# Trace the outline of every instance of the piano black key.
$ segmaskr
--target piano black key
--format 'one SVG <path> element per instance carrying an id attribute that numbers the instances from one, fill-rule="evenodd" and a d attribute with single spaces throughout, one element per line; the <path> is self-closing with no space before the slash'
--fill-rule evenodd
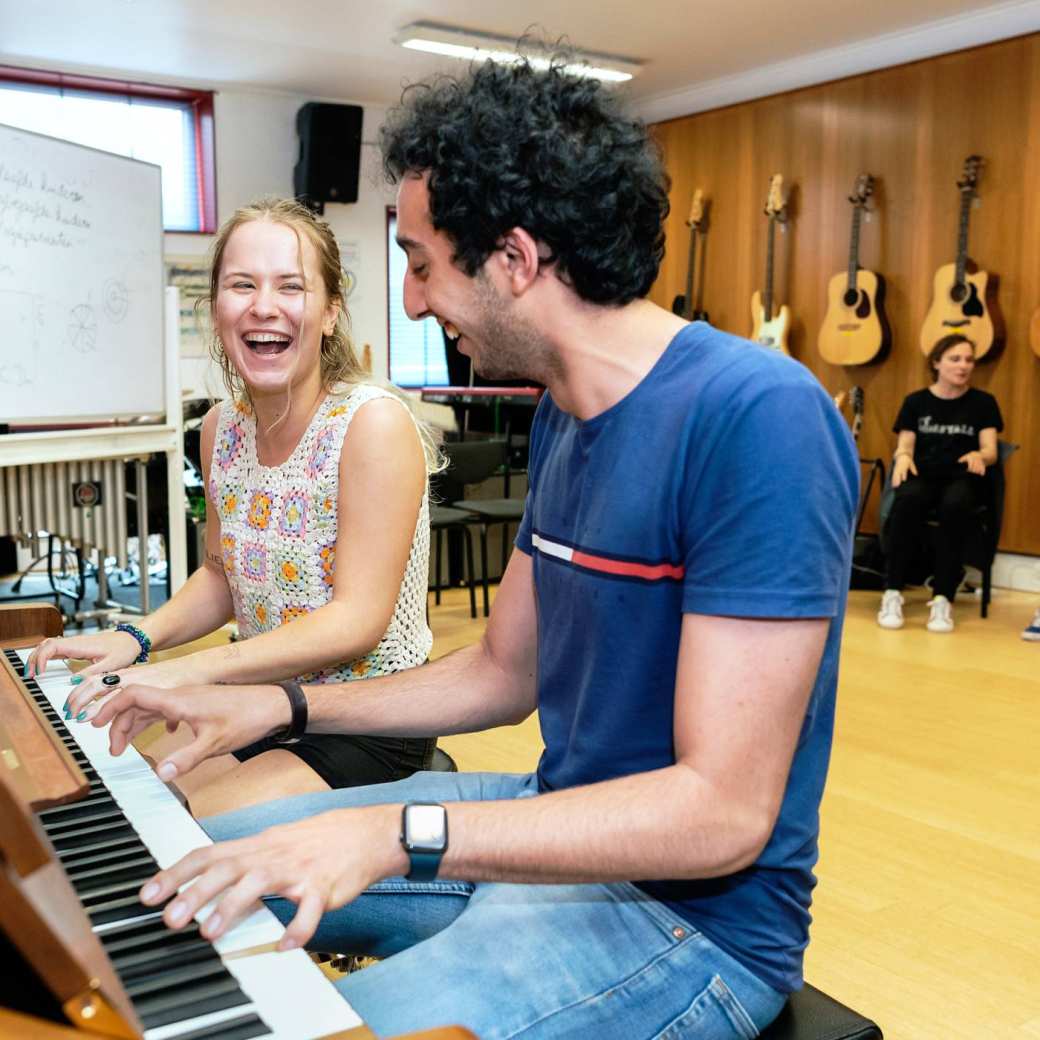
<path id="1" fill-rule="evenodd" d="M 59 838 L 64 833 L 86 826 L 99 826 L 109 822 L 125 822 L 125 816 L 116 803 L 112 800 L 106 805 L 100 805 L 86 811 L 80 815 L 75 815 L 68 819 L 59 816 L 51 821 L 40 820 L 48 836 L 54 835 Z"/>
<path id="2" fill-rule="evenodd" d="M 225 971 L 224 976 L 202 983 L 187 983 L 167 991 L 144 995 L 132 1001 L 145 1029 L 149 1029 L 181 1020 L 250 1003 L 249 998 L 243 993 L 234 977 Z"/>
<path id="3" fill-rule="evenodd" d="M 190 941 L 154 950 L 143 950 L 117 957 L 108 956 L 126 987 L 152 980 L 161 980 L 164 984 L 172 978 L 171 974 L 175 969 L 212 963 L 224 965 L 206 939 L 198 938 Z"/>
<path id="4" fill-rule="evenodd" d="M 199 964 L 188 963 L 167 972 L 157 974 L 153 972 L 146 976 L 130 982 L 124 980 L 124 987 L 136 1007 L 138 999 L 165 991 L 197 986 L 205 987 L 225 981 L 229 973 L 218 956 L 214 953 Z"/>
<path id="5" fill-rule="evenodd" d="M 137 835 L 133 834 L 124 838 L 100 842 L 94 847 L 72 848 L 57 854 L 67 871 L 90 864 L 107 862 L 131 856 L 146 848 Z"/>
<path id="6" fill-rule="evenodd" d="M 36 814 L 44 825 L 57 822 L 64 822 L 86 816 L 91 817 L 99 808 L 110 809 L 114 808 L 118 810 L 117 804 L 112 796 L 105 788 L 80 800 L 40 811 Z"/>
<path id="7" fill-rule="evenodd" d="M 178 1035 L 176 1040 L 250 1040 L 255 1037 L 268 1035 L 272 1032 L 258 1016 L 252 1014 L 224 1021 L 214 1025 Z"/>
<path id="8" fill-rule="evenodd" d="M 69 877 L 73 886 L 82 901 L 94 895 L 117 891 L 127 886 L 139 888 L 158 871 L 158 866 L 150 856 L 145 860 L 125 865 L 111 865 L 105 868 L 97 868 L 84 874 Z"/>
<path id="9" fill-rule="evenodd" d="M 63 832 L 59 835 L 50 835 L 50 840 L 59 853 L 73 849 L 106 848 L 112 842 L 120 841 L 126 837 L 139 838 L 136 832 L 125 819 L 110 821 L 102 825 L 87 826 Z"/>
<path id="10" fill-rule="evenodd" d="M 178 932 L 171 932 L 160 919 L 144 923 L 132 922 L 114 926 L 100 935 L 101 941 L 107 951 L 117 954 L 139 948 L 156 946 L 184 939 L 191 939 L 200 935 L 199 925 L 193 921 Z"/>
<path id="11" fill-rule="evenodd" d="M 162 908 L 141 904 L 136 894 L 140 886 L 131 886 L 121 895 L 113 894 L 107 897 L 95 896 L 82 900 L 85 909 L 94 928 L 114 922 L 156 918 L 161 916 Z"/>
<path id="12" fill-rule="evenodd" d="M 125 826 L 129 826 L 124 815 L 117 810 L 100 819 L 82 819 L 65 823 L 56 822 L 50 825 L 43 825 L 53 843 L 92 834 L 97 835 L 107 831 L 116 831 Z"/>

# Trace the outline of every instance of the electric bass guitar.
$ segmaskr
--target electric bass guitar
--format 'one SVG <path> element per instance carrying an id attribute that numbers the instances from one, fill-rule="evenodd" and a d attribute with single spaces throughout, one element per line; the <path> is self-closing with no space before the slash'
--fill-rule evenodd
<path id="1" fill-rule="evenodd" d="M 972 203 L 977 197 L 977 183 L 983 160 L 979 155 L 971 155 L 965 161 L 962 177 L 957 184 L 961 197 L 956 261 L 939 267 L 934 277 L 933 300 L 921 330 L 920 347 L 922 354 L 927 355 L 942 337 L 953 332 L 963 333 L 974 345 L 977 360 L 1002 344 L 1002 329 L 996 306 L 996 277 L 978 269 L 967 254 L 969 220 Z"/>
<path id="2" fill-rule="evenodd" d="M 753 326 L 751 337 L 755 342 L 789 355 L 788 340 L 791 317 L 788 305 L 781 305 L 778 312 L 774 315 L 773 296 L 775 238 L 776 226 L 785 224 L 787 219 L 786 201 L 783 195 L 783 177 L 779 174 L 773 174 L 764 211 L 768 219 L 768 232 L 764 295 L 756 290 L 752 296 L 751 307 Z"/>
<path id="3" fill-rule="evenodd" d="M 874 179 L 868 172 L 858 175 L 849 201 L 853 206 L 848 269 L 833 275 L 828 284 L 828 307 L 818 338 L 818 350 L 825 361 L 839 365 L 857 365 L 869 362 L 886 352 L 890 344 L 890 331 L 883 309 L 885 283 L 881 275 L 859 267 L 859 241 L 862 216 L 868 209 L 868 201 L 873 192 Z"/>
<path id="4" fill-rule="evenodd" d="M 688 321 L 708 321 L 708 313 L 697 306 L 694 297 L 694 276 L 698 238 L 698 234 L 703 235 L 705 231 L 705 204 L 702 191 L 699 187 L 693 194 L 687 225 L 690 228 L 688 262 L 684 294 L 675 295 L 672 305 L 672 312 Z"/>

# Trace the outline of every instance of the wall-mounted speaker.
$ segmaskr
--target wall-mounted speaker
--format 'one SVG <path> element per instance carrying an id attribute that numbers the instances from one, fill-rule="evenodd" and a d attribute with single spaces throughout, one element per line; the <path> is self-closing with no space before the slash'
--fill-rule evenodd
<path id="1" fill-rule="evenodd" d="M 359 106 L 310 102 L 300 108 L 297 115 L 297 129 L 300 145 L 299 158 L 294 170 L 294 191 L 297 197 L 319 213 L 323 212 L 325 202 L 352 203 L 357 201 L 363 109 Z"/>

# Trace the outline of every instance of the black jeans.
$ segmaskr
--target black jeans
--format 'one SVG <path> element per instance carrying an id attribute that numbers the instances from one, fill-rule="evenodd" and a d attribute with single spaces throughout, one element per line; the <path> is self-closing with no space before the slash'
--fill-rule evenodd
<path id="1" fill-rule="evenodd" d="M 942 595 L 952 601 L 961 575 L 961 560 L 966 539 L 979 525 L 978 509 L 983 478 L 966 473 L 950 478 L 940 479 L 909 476 L 894 492 L 895 497 L 887 525 L 887 558 L 886 589 L 902 589 L 905 583 L 907 570 L 914 557 L 925 522 L 935 509 L 938 522 L 933 588 L 936 595 Z"/>

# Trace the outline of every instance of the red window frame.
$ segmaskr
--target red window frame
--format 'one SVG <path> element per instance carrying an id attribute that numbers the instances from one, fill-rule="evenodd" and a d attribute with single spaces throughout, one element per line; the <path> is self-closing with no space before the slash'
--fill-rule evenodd
<path id="1" fill-rule="evenodd" d="M 94 93 L 182 102 L 190 105 L 193 112 L 196 144 L 196 173 L 201 227 L 196 231 L 176 233 L 214 233 L 217 229 L 216 180 L 215 165 L 215 137 L 213 92 L 58 72 L 0 65 L 0 82 L 14 82 Z"/>

